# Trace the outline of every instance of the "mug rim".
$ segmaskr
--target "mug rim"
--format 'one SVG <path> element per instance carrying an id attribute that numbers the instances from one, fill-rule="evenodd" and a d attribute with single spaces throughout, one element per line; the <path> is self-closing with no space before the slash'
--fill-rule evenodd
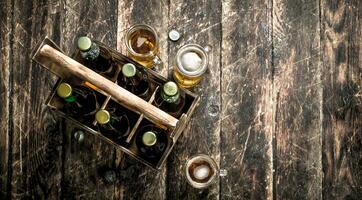
<path id="1" fill-rule="evenodd" d="M 192 44 L 187 44 L 183 46 L 177 51 L 176 58 L 176 66 L 178 70 L 179 71 L 180 71 L 182 75 L 189 77 L 198 77 L 205 73 L 207 69 L 208 61 L 208 56 L 204 48 L 201 46 L 200 45 L 191 43 Z M 202 57 L 202 64 L 200 68 L 194 71 L 187 71 L 182 64 L 181 60 L 181 56 L 185 53 L 191 50 L 201 55 Z"/>
<path id="2" fill-rule="evenodd" d="M 214 159 L 212 159 L 209 155 L 203 154 L 197 154 L 193 156 L 186 161 L 186 165 L 185 170 L 186 174 L 186 178 L 189 184 L 194 187 L 200 189 L 208 187 L 210 185 L 216 181 L 216 179 L 218 172 L 218 167 Z M 190 177 L 189 171 L 188 169 L 193 161 L 198 158 L 202 158 L 200 159 L 205 160 L 209 163 L 210 163 L 211 167 L 214 171 L 214 173 L 206 183 L 200 183 L 192 180 L 191 175 Z"/>

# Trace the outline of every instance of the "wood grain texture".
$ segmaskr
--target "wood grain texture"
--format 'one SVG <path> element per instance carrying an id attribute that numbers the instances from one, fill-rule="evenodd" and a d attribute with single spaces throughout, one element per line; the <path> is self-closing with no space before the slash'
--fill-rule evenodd
<path id="1" fill-rule="evenodd" d="M 191 199 L 362 199 L 362 99 L 361 22 L 362 2 L 358 0 L 341 1 L 335 0 L 226 0 L 194 1 L 92 0 L 33 1 L 3 0 L 0 4 L 0 129 L 0 199 Z M 170 76 L 178 48 L 187 43 L 211 44 L 209 69 L 200 85 L 193 90 L 201 96 L 201 101 L 190 123 L 161 171 L 157 172 L 124 155 L 91 134 L 87 134 L 83 143 L 78 143 L 73 136 L 76 126 L 55 116 L 46 109 L 44 103 L 55 82 L 55 76 L 30 61 L 31 52 L 47 33 L 69 56 L 74 52 L 76 39 L 81 35 L 87 35 L 125 53 L 123 38 L 126 29 L 136 23 L 145 23 L 155 27 L 159 34 L 160 44 L 160 55 L 165 65 L 155 69 L 165 76 Z M 184 172 L 185 160 L 198 153 L 210 154 L 228 174 L 207 189 L 197 190 L 187 184 Z M 182 34 L 178 42 L 168 41 L 167 34 L 173 27 Z M 111 183 L 106 180 L 106 172 L 114 172 L 117 180 Z"/>
<path id="2" fill-rule="evenodd" d="M 86 134 L 84 142 L 81 144 L 77 143 L 73 134 L 75 130 L 74 125 L 67 123 L 66 131 L 64 163 L 63 196 L 64 199 L 113 199 L 115 196 L 115 183 L 109 183 L 105 178 L 106 173 L 114 170 L 115 150 L 111 145 L 107 144 L 91 134 Z M 78 36 L 87 35 L 94 39 L 101 41 L 112 48 L 116 48 L 117 28 L 117 0 L 111 0 L 107 1 L 99 0 L 94 1 L 90 0 L 83 1 L 77 0 L 64 0 L 64 6 L 61 47 L 65 51 L 67 55 L 71 55 L 75 50 L 75 46 Z"/>
<path id="3" fill-rule="evenodd" d="M 9 97 L 11 92 L 10 73 L 11 36 L 13 34 L 11 21 L 12 17 L 11 11 L 12 9 L 12 3 L 9 1 L 5 1 L 0 4 L 0 23 L 2 28 L 0 30 L 0 67 L 1 65 L 0 74 L 0 100 L 1 104 L 0 109 L 0 118 L 2 119 L 0 122 L 0 199 L 4 199 L 9 197 L 10 193 L 9 194 L 10 189 L 11 167 L 9 170 L 9 162 L 11 162 L 11 158 L 9 161 L 10 145 L 10 126 L 9 128 L 10 101 Z"/>
<path id="4" fill-rule="evenodd" d="M 274 167 L 275 171 L 274 182 L 274 198 L 279 199 L 321 199 L 322 197 L 322 144 L 321 115 L 322 97 L 320 59 L 319 2 L 316 0 L 298 1 L 276 0 L 273 3 L 273 63 L 275 71 L 274 76 L 274 91 L 276 98 L 275 135 L 275 163 Z"/>
<path id="5" fill-rule="evenodd" d="M 323 185 L 323 199 L 362 199 L 362 158 L 361 154 L 362 142 L 362 78 L 362 54 L 361 47 L 362 43 L 361 39 L 362 33 L 361 19 L 362 5 L 361 1 L 343 1 L 323 0 L 321 6 L 322 15 L 321 22 L 322 45 L 323 77 L 323 169 L 324 174 Z"/>
<path id="6" fill-rule="evenodd" d="M 138 0 L 126 0 L 124 1 L 119 1 L 118 8 L 118 23 L 117 46 L 117 50 L 127 55 L 124 39 L 126 30 L 134 24 L 142 23 L 150 25 L 156 29 L 159 39 L 160 57 L 164 64 L 163 66 L 160 66 L 154 70 L 167 78 L 168 64 L 168 44 L 167 40 L 169 12 L 169 1 L 165 0 L 152 0 L 148 1 Z M 158 172 L 154 171 L 143 165 L 133 160 L 129 157 L 118 151 L 117 155 L 117 159 L 122 176 L 120 178 L 119 184 L 117 188 L 117 199 L 158 199 L 156 200 L 166 199 L 166 167 L 164 167 Z"/>
<path id="7" fill-rule="evenodd" d="M 272 144 L 273 122 L 272 75 L 271 52 L 271 2 L 266 0 L 256 1 L 223 1 L 223 13 L 222 18 L 223 26 L 221 71 L 222 95 L 221 161 L 221 168 L 228 170 L 228 176 L 221 180 L 221 199 L 272 199 L 272 170 L 273 166 Z"/>
<path id="8" fill-rule="evenodd" d="M 221 24 L 221 2 L 216 0 L 206 1 L 187 1 L 179 0 L 170 2 L 169 28 L 174 28 L 182 34 L 179 42 L 169 42 L 169 60 L 168 64 L 170 68 L 176 66 L 176 54 L 178 49 L 185 44 L 194 43 L 199 44 L 202 46 L 210 45 L 212 48 L 208 55 L 209 59 L 208 70 L 204 76 L 203 80 L 194 89 L 195 93 L 200 94 L 200 101 L 198 106 L 182 136 L 179 140 L 169 158 L 167 172 L 167 199 L 219 199 L 219 179 L 208 188 L 201 190 L 192 188 L 187 182 L 185 174 L 185 166 L 187 160 L 196 154 L 201 153 L 209 155 L 219 164 L 220 148 L 220 112 L 221 108 L 220 89 Z"/>
<path id="9" fill-rule="evenodd" d="M 11 197 L 14 199 L 56 199 L 60 197 L 61 190 L 60 186 L 61 176 L 61 156 L 62 136 L 60 127 L 56 117 L 48 111 L 43 103 L 48 94 L 55 82 L 55 78 L 49 75 L 47 71 L 31 62 L 31 52 L 38 42 L 42 40 L 46 34 L 59 43 L 60 29 L 60 25 L 59 4 L 48 1 L 36 2 L 28 1 L 26 2 L 14 0 L 11 12 L 13 13 L 12 26 L 13 28 L 10 64 L 11 89 L 10 100 L 11 107 L 10 112 L 11 120 L 9 124 L 12 141 L 10 145 L 12 150 L 11 155 L 12 174 L 11 185 Z"/>

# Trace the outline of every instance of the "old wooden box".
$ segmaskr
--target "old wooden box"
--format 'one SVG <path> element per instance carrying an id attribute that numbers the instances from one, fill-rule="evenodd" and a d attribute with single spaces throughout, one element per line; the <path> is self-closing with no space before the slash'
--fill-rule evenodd
<path id="1" fill-rule="evenodd" d="M 78 74 L 71 73 L 53 60 L 51 55 L 47 57 L 42 54 L 42 47 L 49 46 L 58 51 L 59 55 L 65 56 L 57 45 L 46 37 L 37 47 L 33 55 L 33 60 L 53 73 L 60 77 L 53 89 L 46 103 L 49 108 L 58 114 L 73 122 L 81 128 L 103 140 L 150 167 L 154 169 L 160 169 L 183 131 L 193 112 L 197 104 L 199 97 L 190 91 L 182 89 L 185 94 L 186 103 L 181 116 L 174 125 L 163 123 L 156 118 L 159 116 L 152 116 L 147 112 L 143 113 L 138 107 L 133 106 L 127 101 L 122 101 L 117 97 L 110 95 L 108 92 L 101 89 L 102 83 L 98 85 L 89 80 L 83 80 L 86 78 L 77 76 Z M 126 110 L 130 117 L 129 122 L 131 131 L 126 137 L 122 138 L 121 142 L 112 140 L 101 133 L 98 129 L 94 116 L 91 116 L 80 119 L 76 119 L 69 116 L 62 110 L 63 102 L 56 94 L 56 88 L 63 81 L 76 85 L 82 83 L 86 83 L 95 90 L 97 101 L 99 104 L 99 108 L 104 108 L 113 107 L 111 108 Z M 135 144 L 135 134 L 141 126 L 150 123 L 154 124 L 161 128 L 167 133 L 168 141 L 168 147 L 162 156 L 157 160 L 150 161 L 140 155 Z M 118 66 L 114 73 L 105 77 L 112 82 L 107 85 L 106 89 L 113 85 L 109 84 L 116 84 L 117 76 L 120 75 L 120 66 L 126 63 L 134 63 L 140 72 L 146 76 L 151 84 L 152 95 L 146 104 L 152 104 L 154 100 L 155 94 L 162 84 L 168 81 L 166 79 L 154 71 L 146 68 L 129 58 L 99 42 L 95 41 L 100 47 L 101 51 L 107 51 L 112 57 Z M 73 60 L 80 61 L 79 52 L 76 52 L 73 56 Z M 113 90 L 114 94 L 118 94 L 122 92 L 119 87 L 117 91 Z M 148 105 L 146 105 L 145 111 L 148 111 Z"/>

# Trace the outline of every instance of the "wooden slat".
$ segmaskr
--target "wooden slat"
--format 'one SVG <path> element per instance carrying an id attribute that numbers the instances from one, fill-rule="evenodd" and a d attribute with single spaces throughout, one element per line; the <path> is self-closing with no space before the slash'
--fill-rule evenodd
<path id="1" fill-rule="evenodd" d="M 12 28 L 13 28 L 12 40 L 10 63 L 10 77 L 12 91 L 9 98 L 11 106 L 10 113 L 11 120 L 9 124 L 12 141 L 10 145 L 12 152 L 9 160 L 12 166 L 11 195 L 12 199 L 56 199 L 60 198 L 61 166 L 61 154 L 62 136 L 60 127 L 56 117 L 45 108 L 44 102 L 52 87 L 55 82 L 55 76 L 49 76 L 47 71 L 41 68 L 31 61 L 31 52 L 38 42 L 42 40 L 46 34 L 57 42 L 59 42 L 60 30 L 60 4 L 48 1 L 36 2 L 15 0 L 13 8 L 9 8 L 13 14 Z"/>
<path id="2" fill-rule="evenodd" d="M 177 42 L 169 42 L 169 60 L 168 64 L 171 69 L 176 63 L 176 54 L 178 49 L 185 44 L 196 43 L 202 46 L 211 45 L 212 48 L 209 54 L 209 68 L 202 81 L 194 90 L 201 98 L 189 124 L 180 138 L 169 158 L 167 172 L 167 199 L 219 199 L 219 179 L 207 189 L 201 190 L 192 188 L 187 182 L 185 175 L 185 165 L 187 160 L 196 154 L 201 153 L 211 156 L 219 165 L 220 147 L 219 149 L 220 135 L 220 111 L 221 107 L 220 90 L 221 26 L 221 2 L 216 0 L 206 1 L 188 1 L 179 0 L 170 2 L 169 28 L 174 28 L 181 33 L 181 39 Z"/>
<path id="3" fill-rule="evenodd" d="M 157 72 L 166 77 L 168 68 L 168 45 L 167 41 L 168 23 L 169 1 L 165 0 L 157 1 L 129 0 L 119 1 L 118 8 L 118 20 L 117 49 L 123 53 L 127 54 L 124 41 L 125 31 L 134 24 L 141 23 L 150 25 L 157 30 L 160 41 L 160 57 L 165 64 L 162 66 L 155 69 Z M 133 160 L 129 157 L 118 151 L 117 156 L 117 161 L 120 165 L 121 174 L 120 179 L 120 183 L 117 188 L 117 199 L 166 199 L 166 181 L 165 183 L 166 170 L 165 166 L 159 172 L 154 171 L 143 165 Z"/>
<path id="4" fill-rule="evenodd" d="M 2 119 L 0 122 L 0 199 L 5 199 L 11 194 L 7 191 L 10 190 L 9 184 L 8 177 L 11 177 L 11 170 L 8 169 L 9 159 L 8 155 L 10 150 L 9 146 L 10 142 L 9 111 L 10 104 L 9 99 L 11 82 L 10 84 L 10 61 L 11 45 L 10 40 L 12 33 L 12 29 L 11 22 L 12 16 L 10 11 L 12 10 L 12 5 L 11 1 L 5 1 L 0 4 L 0 23 L 2 28 L 0 30 L 0 67 L 1 65 L 0 74 L 0 100 L 1 104 L 0 109 L 0 118 Z"/>
<path id="5" fill-rule="evenodd" d="M 319 2 L 315 0 L 300 1 L 274 0 L 273 5 L 273 62 L 275 71 L 274 78 L 274 93 L 276 97 L 275 138 L 275 158 L 274 195 L 275 199 L 322 199 L 322 133 L 321 129 L 322 125 L 321 119 L 322 93 L 320 59 L 320 45 Z"/>
<path id="6" fill-rule="evenodd" d="M 114 199 L 114 184 L 105 181 L 104 173 L 115 169 L 113 164 L 115 157 L 114 149 L 111 145 L 107 144 L 91 134 L 86 133 L 84 142 L 80 144 L 76 142 L 73 134 L 74 128 L 73 124 L 67 123 L 65 145 L 64 167 L 63 198 L 68 199 Z M 75 51 L 77 38 L 82 35 L 87 35 L 94 39 L 98 40 L 113 48 L 116 48 L 117 20 L 117 0 L 112 0 L 108 1 L 98 0 L 94 1 L 90 0 L 83 1 L 77 0 L 64 0 L 64 6 L 65 10 L 62 31 L 62 38 L 61 47 L 69 56 Z"/>
<path id="7" fill-rule="evenodd" d="M 223 1 L 223 12 L 222 19 L 223 25 L 222 50 L 222 81 L 222 114 L 221 143 L 221 168 L 228 170 L 228 176 L 222 179 L 220 193 L 221 199 L 272 199 L 272 147 L 273 117 L 272 76 L 271 53 L 271 4 L 269 0 L 255 1 L 238 1 Z"/>
<path id="8" fill-rule="evenodd" d="M 322 24 L 321 29 L 322 40 L 321 44 L 322 48 L 323 74 L 323 168 L 324 175 L 323 184 L 323 199 L 362 199 L 362 156 L 361 152 L 362 140 L 362 76 L 361 72 L 362 60 L 362 43 L 361 39 L 362 33 L 361 19 L 362 11 L 362 2 L 358 0 L 350 1 L 335 1 L 323 0 L 321 4 L 321 20 Z"/>

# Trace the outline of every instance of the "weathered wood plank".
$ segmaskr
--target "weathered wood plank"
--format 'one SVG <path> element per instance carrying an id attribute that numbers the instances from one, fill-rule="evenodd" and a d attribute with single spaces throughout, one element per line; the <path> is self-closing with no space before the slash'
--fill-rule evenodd
<path id="1" fill-rule="evenodd" d="M 220 193 L 221 199 L 272 199 L 272 157 L 273 111 L 272 81 L 271 46 L 271 34 L 272 28 L 270 19 L 271 13 L 271 4 L 269 0 L 253 1 L 223 1 L 223 12 L 222 19 L 223 25 L 222 50 L 222 82 L 222 117 L 221 140 L 221 168 L 228 170 L 228 176 L 222 179 Z"/>
<path id="2" fill-rule="evenodd" d="M 115 184 L 106 180 L 105 175 L 110 171 L 114 170 L 115 149 L 112 146 L 102 141 L 98 138 L 90 134 L 86 133 L 84 143 L 78 143 L 74 137 L 74 125 L 67 123 L 65 144 L 63 194 L 63 198 L 68 199 L 114 199 L 114 190 Z M 64 23 L 62 31 L 62 38 L 61 47 L 69 56 L 75 51 L 77 38 L 83 35 L 87 35 L 108 45 L 113 48 L 116 48 L 117 28 L 117 0 L 104 1 L 100 0 L 95 1 L 89 0 L 84 1 L 76 0 L 64 0 L 64 6 L 65 10 L 64 15 Z"/>
<path id="3" fill-rule="evenodd" d="M 322 99 L 320 57 L 319 1 L 315 0 L 299 1 L 275 0 L 273 3 L 273 62 L 275 71 L 274 78 L 274 93 L 276 97 L 275 136 L 275 154 L 274 195 L 275 199 L 322 199 L 322 166 L 321 159 L 322 155 L 321 106 Z"/>
<path id="4" fill-rule="evenodd" d="M 167 41 L 169 2 L 165 0 L 159 1 L 125 0 L 127 1 L 119 1 L 118 8 L 118 24 L 117 45 L 117 49 L 123 53 L 127 54 L 124 41 L 125 31 L 134 24 L 142 23 L 150 25 L 157 30 L 160 41 L 160 57 L 165 64 L 155 69 L 157 71 L 162 75 L 166 77 L 168 68 L 168 43 Z M 125 156 L 122 152 L 117 152 L 117 160 L 120 165 L 121 174 L 125 176 L 120 177 L 119 184 L 117 188 L 117 199 L 166 199 L 166 183 L 165 179 L 166 173 L 166 166 L 158 172 L 156 172 L 141 164 L 132 160 L 132 158 Z"/>
<path id="5" fill-rule="evenodd" d="M 12 10 L 12 5 L 11 1 L 5 1 L 0 4 L 0 23 L 2 28 L 0 30 L 0 67 L 1 65 L 0 74 L 0 100 L 1 104 L 0 109 L 0 118 L 2 119 L 0 122 L 0 199 L 9 198 L 10 193 L 8 191 L 10 190 L 9 183 L 9 177 L 11 177 L 11 170 L 8 169 L 9 165 L 9 155 L 10 147 L 9 145 L 11 141 L 10 138 L 9 116 L 10 104 L 9 97 L 11 88 L 10 77 L 10 63 L 11 43 L 10 41 L 12 33 L 12 28 L 11 24 L 12 16 L 10 11 Z"/>
<path id="6" fill-rule="evenodd" d="M 13 18 L 12 25 L 13 29 L 11 50 L 10 67 L 11 86 L 12 90 L 9 102 L 12 105 L 10 111 L 10 132 L 12 140 L 10 145 L 12 150 L 10 162 L 12 166 L 11 197 L 15 199 L 59 199 L 61 191 L 60 187 L 61 177 L 61 146 L 62 137 L 61 130 L 54 116 L 45 108 L 44 102 L 55 81 L 54 76 L 49 76 L 48 72 L 35 64 L 31 60 L 31 52 L 38 42 L 42 40 L 46 34 L 57 42 L 59 42 L 60 30 L 60 4 L 47 1 L 38 2 L 26 1 L 19 1 L 15 0 L 13 8 L 10 8 L 13 13 Z"/>
<path id="7" fill-rule="evenodd" d="M 362 10 L 362 2 L 357 0 L 351 1 L 343 1 L 323 0 L 321 4 L 321 20 L 322 24 L 321 29 L 322 39 L 321 43 L 322 47 L 323 77 L 323 167 L 324 174 L 323 185 L 323 199 L 362 199 L 362 158 L 361 154 L 362 138 L 362 74 L 361 68 L 362 64 L 361 38 L 362 34 L 361 18 Z"/>
<path id="8" fill-rule="evenodd" d="M 201 190 L 192 188 L 187 182 L 185 175 L 185 166 L 187 159 L 199 153 L 207 154 L 213 158 L 219 165 L 220 151 L 219 143 L 220 141 L 221 104 L 220 91 L 220 73 L 221 37 L 221 2 L 216 0 L 208 1 L 188 1 L 179 0 L 170 2 L 169 28 L 174 28 L 181 33 L 181 38 L 177 43 L 169 42 L 169 60 L 168 64 L 170 69 L 176 65 L 176 54 L 178 49 L 185 44 L 194 43 L 204 46 L 208 45 L 212 46 L 209 56 L 209 68 L 202 81 L 194 90 L 201 97 L 200 102 L 188 126 L 179 140 L 169 158 L 167 172 L 167 199 L 219 199 L 219 179 L 207 189 Z"/>

